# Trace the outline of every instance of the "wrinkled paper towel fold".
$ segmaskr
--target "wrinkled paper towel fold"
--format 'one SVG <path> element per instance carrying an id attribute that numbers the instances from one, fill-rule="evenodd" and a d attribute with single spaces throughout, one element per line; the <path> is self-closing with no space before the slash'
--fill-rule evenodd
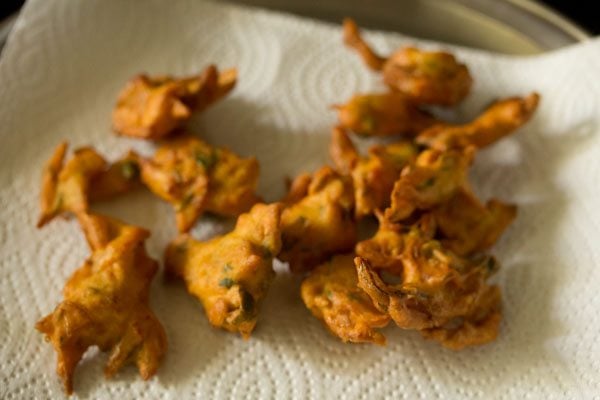
<path id="1" fill-rule="evenodd" d="M 341 344 L 304 308 L 299 296 L 299 278 L 280 272 L 262 308 L 257 330 L 249 341 L 210 327 L 198 302 L 187 295 L 181 285 L 166 285 L 159 275 L 152 286 L 151 303 L 168 332 L 169 352 L 157 376 L 146 383 L 138 378 L 135 368 L 127 368 L 109 382 L 101 374 L 107 356 L 92 351 L 84 358 L 75 375 L 76 394 L 88 398 L 178 399 L 183 398 L 458 398 L 589 398 L 600 391 L 600 245 L 600 124 L 600 41 L 595 40 L 536 57 L 511 57 L 426 42 L 392 33 L 369 32 L 367 38 L 384 54 L 402 45 L 415 44 L 454 51 L 469 65 L 476 82 L 470 97 L 448 117 L 463 121 L 471 118 L 494 98 L 539 91 L 543 98 L 536 117 L 519 133 L 478 154 L 472 174 L 473 183 L 482 198 L 496 197 L 519 204 L 519 217 L 493 251 L 504 265 L 496 279 L 504 295 L 504 317 L 499 338 L 494 344 L 455 353 L 392 326 L 384 330 L 389 340 L 387 347 Z M 120 87 L 136 72 L 192 74 L 210 63 L 239 69 L 239 84 L 232 95 L 192 121 L 192 129 L 212 144 L 227 146 L 244 155 L 256 155 L 261 163 L 260 194 L 275 201 L 284 191 L 283 177 L 327 163 L 328 133 L 336 118 L 328 106 L 346 100 L 355 92 L 383 90 L 379 78 L 364 67 L 355 54 L 342 46 L 341 27 L 254 9 L 194 1 L 86 1 L 30 0 L 25 6 L 0 62 L 0 398 L 57 398 L 63 393 L 55 374 L 55 352 L 33 328 L 35 321 L 56 307 L 67 276 L 82 263 L 88 251 L 75 220 L 56 220 L 42 230 L 35 230 L 42 163 L 61 139 L 67 139 L 74 147 L 89 144 L 114 159 L 131 147 L 150 155 L 153 146 L 112 135 L 109 115 Z M 164 245 L 176 235 L 171 207 L 142 191 L 100 206 L 100 211 L 152 229 L 149 251 L 160 260 Z M 228 229 L 232 223 L 205 216 L 193 231 L 201 239 Z"/>

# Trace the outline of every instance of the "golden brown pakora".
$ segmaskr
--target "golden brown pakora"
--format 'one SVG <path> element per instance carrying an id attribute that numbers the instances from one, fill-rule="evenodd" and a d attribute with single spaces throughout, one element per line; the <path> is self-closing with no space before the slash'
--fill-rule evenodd
<path id="1" fill-rule="evenodd" d="M 436 119 L 426 112 L 421 110 L 404 94 L 397 92 L 390 92 L 377 94 L 362 94 L 354 95 L 346 104 L 333 106 L 338 110 L 338 119 L 341 126 L 361 136 L 385 136 L 402 135 L 411 137 L 437 123 Z"/>
<path id="2" fill-rule="evenodd" d="M 377 211 L 375 214 L 379 222 L 379 227 L 375 234 L 371 238 L 363 240 L 357 243 L 355 249 L 357 255 L 365 259 L 369 260 L 371 266 L 376 269 L 384 269 L 397 274 L 401 275 L 403 271 L 402 257 L 404 250 L 404 236 L 407 232 L 407 227 L 399 223 L 394 223 L 387 220 L 381 212 Z M 436 229 L 431 223 L 430 226 L 424 226 L 420 229 Z"/>
<path id="3" fill-rule="evenodd" d="M 177 227 L 182 232 L 188 231 L 204 211 L 208 211 L 227 216 L 236 216 L 250 209 L 252 205 L 260 200 L 255 193 L 259 171 L 258 161 L 254 158 L 243 159 L 224 148 L 215 148 L 195 137 L 188 135 L 184 135 L 164 143 L 151 159 L 139 158 L 142 182 L 154 193 L 175 207 Z"/>
<path id="4" fill-rule="evenodd" d="M 240 333 L 242 337 L 249 338 L 257 322 L 259 304 L 266 294 L 274 276 L 272 261 L 281 249 L 281 234 L 280 225 L 281 203 L 267 205 L 258 203 L 248 213 L 240 215 L 233 231 L 225 235 L 203 242 L 197 241 L 188 235 L 183 235 L 173 241 L 168 247 L 165 254 L 165 267 L 169 275 L 183 279 L 189 292 L 201 301 L 208 319 L 213 326 Z"/>
<path id="5" fill-rule="evenodd" d="M 494 103 L 472 122 L 461 125 L 438 124 L 422 132 L 416 139 L 417 143 L 442 151 L 454 148 L 463 148 L 469 146 L 474 146 L 478 148 L 483 148 L 514 132 L 531 118 L 537 108 L 540 97 L 537 93 L 532 93 L 524 98 L 516 97 L 508 98 Z"/>
<path id="6" fill-rule="evenodd" d="M 109 198 L 130 190 L 139 182 L 139 169 L 135 158 L 131 152 L 117 162 L 110 164 L 91 147 L 85 147 L 75 150 L 72 158 L 65 165 L 65 158 L 68 147 L 68 143 L 64 142 L 57 146 L 53 154 L 44 167 L 40 204 L 41 212 L 37 225 L 41 227 L 58 215 L 69 212 L 77 215 L 88 211 L 90 202 Z"/>
<path id="7" fill-rule="evenodd" d="M 384 145 L 375 145 L 368 149 L 368 157 L 361 157 L 345 131 L 339 127 L 335 127 L 332 131 L 332 136 L 330 146 L 330 155 L 333 160 L 338 172 L 352 178 L 354 190 L 355 208 L 355 217 L 358 219 L 371 214 L 378 209 L 384 209 L 390 205 L 390 197 L 395 183 L 404 167 L 414 160 L 418 149 L 410 142 L 405 141 Z"/>
<path id="8" fill-rule="evenodd" d="M 387 313 L 400 328 L 418 330 L 426 337 L 436 340 L 446 347 L 457 350 L 472 345 L 484 344 L 495 339 L 497 335 L 501 316 L 500 311 L 501 294 L 498 287 L 487 284 L 486 279 L 497 270 L 498 265 L 492 257 L 484 256 L 469 259 L 460 257 L 444 247 L 441 243 L 433 238 L 434 224 L 432 215 L 425 215 L 418 223 L 410 227 L 406 233 L 401 233 L 402 248 L 398 255 L 403 271 L 395 276 L 397 283 L 387 283 L 367 259 L 360 257 L 355 258 L 358 277 L 358 286 L 368 294 L 379 311 Z"/>
<path id="9" fill-rule="evenodd" d="M 113 126 L 115 131 L 122 135 L 146 139 L 159 139 L 172 133 L 186 121 L 190 118 L 193 112 L 200 112 L 230 92 L 235 85 L 237 78 L 237 71 L 232 69 L 219 73 L 215 65 L 209 65 L 200 75 L 184 78 L 176 78 L 169 76 L 152 77 L 145 75 L 140 75 L 132 79 L 120 93 L 113 114 Z"/>
<path id="10" fill-rule="evenodd" d="M 320 319 L 332 334 L 338 337 L 343 341 L 357 343 L 369 342 L 384 345 L 386 341 L 385 336 L 376 330 L 389 324 L 390 318 L 387 314 L 376 309 L 373 305 L 370 297 L 357 286 L 358 283 L 356 269 L 353 262 L 354 254 L 345 255 L 338 255 L 314 269 L 301 285 L 301 296 L 306 306 L 316 318 Z"/>
<path id="11" fill-rule="evenodd" d="M 312 269 L 336 253 L 351 251 L 357 240 L 357 232 L 356 223 L 353 218 L 354 206 L 354 198 L 352 184 L 348 179 L 328 167 L 323 167 L 311 176 L 304 174 L 296 178 L 291 186 L 290 191 L 284 200 L 285 207 L 282 213 L 281 223 L 283 247 L 279 257 L 282 261 L 288 262 L 293 272 L 302 272 Z"/>
<path id="12" fill-rule="evenodd" d="M 79 218 L 93 253 L 79 269 L 75 271 L 67 282 L 63 291 L 64 299 L 53 312 L 36 323 L 36 329 L 45 335 L 47 341 L 51 342 L 58 354 L 57 372 L 63 382 L 67 393 L 72 393 L 74 369 L 87 349 L 92 346 L 98 346 L 101 351 L 110 353 L 105 372 L 106 377 L 111 377 L 127 363 L 132 362 L 136 364 L 143 379 L 148 379 L 155 374 L 167 349 L 167 343 L 164 329 L 148 305 L 150 283 L 158 269 L 158 264 L 148 256 L 144 248 L 144 241 L 150 234 L 146 229 L 126 225 L 119 221 L 98 215 L 80 214 Z"/>
<path id="13" fill-rule="evenodd" d="M 256 191 L 259 175 L 259 164 L 256 158 L 242 158 L 225 148 L 215 148 L 214 153 L 214 165 L 210 171 L 208 194 L 206 205 L 206 210 L 217 215 L 228 216 L 237 216 L 249 210 L 251 206 L 261 201 L 261 197 L 257 196 Z"/>
<path id="14" fill-rule="evenodd" d="M 444 152 L 428 149 L 419 154 L 414 164 L 408 166 L 403 170 L 399 179 L 395 182 L 391 197 L 391 205 L 385 212 L 385 217 L 393 222 L 401 221 L 412 215 L 415 210 L 428 210 L 449 200 L 462 187 L 466 185 L 467 173 L 474 157 L 475 150 L 472 146 L 463 149 L 451 150 Z"/>
<path id="15" fill-rule="evenodd" d="M 442 242 L 446 248 L 461 256 L 466 256 L 486 250 L 493 245 L 516 216 L 517 211 L 516 206 L 503 203 L 495 199 L 490 200 L 484 205 L 470 192 L 462 187 L 449 201 L 434 209 L 432 213 L 439 231 L 442 237 Z"/>
<path id="16" fill-rule="evenodd" d="M 382 72 L 384 83 L 393 90 L 400 92 L 409 98 L 414 104 L 428 104 L 444 106 L 454 106 L 467 96 L 472 85 L 472 78 L 466 66 L 458 62 L 453 55 L 445 52 L 429 52 L 410 47 L 399 49 L 388 58 L 384 58 L 376 54 L 363 39 L 356 24 L 353 20 L 346 18 L 344 22 L 344 41 L 346 45 L 356 50 L 370 69 Z"/>

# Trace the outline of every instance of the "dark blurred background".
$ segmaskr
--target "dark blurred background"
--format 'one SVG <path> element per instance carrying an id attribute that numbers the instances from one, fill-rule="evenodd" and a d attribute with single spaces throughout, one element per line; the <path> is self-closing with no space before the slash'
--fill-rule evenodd
<path id="1" fill-rule="evenodd" d="M 598 9 L 598 1 L 574 0 L 569 1 L 561 0 L 545 0 L 539 2 L 545 4 L 553 8 L 569 18 L 592 34 L 596 35 L 600 34 L 600 20 L 597 9 Z"/>
<path id="2" fill-rule="evenodd" d="M 544 0 L 539 2 L 544 3 L 552 7 L 566 16 L 594 35 L 600 34 L 600 16 L 597 11 L 598 5 L 597 1 L 573 0 L 569 1 L 561 0 Z M 0 0 L 0 21 L 15 12 L 21 7 L 24 2 L 23 0 Z"/>

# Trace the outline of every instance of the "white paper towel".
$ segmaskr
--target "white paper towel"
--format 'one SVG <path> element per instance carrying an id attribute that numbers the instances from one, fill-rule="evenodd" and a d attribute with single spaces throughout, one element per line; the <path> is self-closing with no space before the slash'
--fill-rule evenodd
<path id="1" fill-rule="evenodd" d="M 257 329 L 249 341 L 210 327 L 197 300 L 188 296 L 181 285 L 166 285 L 160 276 L 154 282 L 150 301 L 167 331 L 170 349 L 158 375 L 147 383 L 138 378 L 136 368 L 128 367 L 110 382 L 101 376 L 106 355 L 89 352 L 75 374 L 75 391 L 80 397 L 101 399 L 262 398 L 266 399 L 301 398 L 592 398 L 600 392 L 600 245 L 600 123 L 600 41 L 595 40 L 537 57 L 511 57 L 447 46 L 468 64 L 476 81 L 473 92 L 452 117 L 468 120 L 494 98 L 537 91 L 544 97 L 536 117 L 520 133 L 478 154 L 473 173 L 474 185 L 483 197 L 495 196 L 519 204 L 519 217 L 494 250 L 504 266 L 497 278 L 504 294 L 504 316 L 499 339 L 493 344 L 456 353 L 391 326 L 384 331 L 390 341 L 387 347 L 341 344 L 304 307 L 299 296 L 299 278 L 280 272 L 262 308 Z M 66 278 L 81 264 L 88 252 L 76 221 L 56 220 L 42 230 L 35 230 L 41 167 L 55 145 L 65 137 L 75 146 L 87 144 L 114 158 L 131 147 L 150 155 L 152 146 L 112 135 L 109 116 L 117 94 L 127 79 L 138 72 L 191 74 L 210 63 L 239 68 L 239 85 L 231 96 L 192 121 L 193 130 L 215 145 L 226 145 L 244 155 L 257 155 L 261 163 L 260 193 L 272 201 L 284 192 L 283 177 L 326 163 L 329 128 L 336 118 L 328 105 L 348 99 L 353 93 L 382 89 L 377 76 L 367 71 L 356 55 L 342 46 L 340 27 L 257 10 L 196 1 L 30 0 L 25 6 L 0 62 L 0 398 L 60 398 L 63 392 L 55 373 L 55 352 L 32 326 L 59 303 Z M 172 208 L 142 191 L 98 207 L 100 211 L 152 229 L 149 250 L 159 260 L 165 245 L 175 234 Z M 441 46 L 395 34 L 370 32 L 367 38 L 384 54 L 401 45 L 416 44 L 434 48 Z M 221 220 L 204 217 L 193 232 L 201 239 L 228 228 Z"/>

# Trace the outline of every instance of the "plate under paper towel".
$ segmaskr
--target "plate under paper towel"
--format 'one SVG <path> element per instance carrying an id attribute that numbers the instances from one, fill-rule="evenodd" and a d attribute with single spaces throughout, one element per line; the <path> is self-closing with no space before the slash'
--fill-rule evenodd
<path id="1" fill-rule="evenodd" d="M 341 344 L 304 307 L 299 296 L 300 279 L 280 271 L 261 310 L 258 326 L 250 341 L 210 327 L 199 304 L 179 285 L 167 285 L 159 275 L 152 286 L 151 303 L 168 334 L 170 350 L 156 377 L 145 383 L 130 366 L 109 382 L 101 375 L 106 356 L 95 351 L 88 353 L 75 373 L 75 392 L 83 398 L 111 399 L 252 398 L 278 399 L 329 398 L 590 398 L 600 391 L 600 246 L 599 180 L 600 176 L 600 41 L 594 40 L 553 53 L 525 59 L 451 47 L 469 66 L 476 81 L 472 94 L 450 117 L 460 120 L 470 119 L 494 98 L 538 91 L 543 97 L 537 116 L 517 134 L 478 154 L 472 174 L 473 185 L 483 198 L 495 197 L 519 204 L 519 216 L 494 250 L 503 267 L 495 279 L 503 289 L 504 316 L 499 339 L 492 344 L 455 353 L 391 325 L 384 330 L 389 346 Z M 341 41 L 341 27 L 230 5 L 184 0 L 173 2 L 28 0 L 0 61 L 0 398 L 58 398 L 63 391 L 55 374 L 55 352 L 34 329 L 35 321 L 52 310 L 60 300 L 65 279 L 82 263 L 88 252 L 76 221 L 56 220 L 41 230 L 35 230 L 41 167 L 57 143 L 66 138 L 74 147 L 90 144 L 113 160 L 130 148 L 151 155 L 152 145 L 114 136 L 110 129 L 110 113 L 120 87 L 136 72 L 190 74 L 213 62 L 224 68 L 237 66 L 240 80 L 233 94 L 192 121 L 192 130 L 214 145 L 225 145 L 244 155 L 256 155 L 261 163 L 260 193 L 268 200 L 275 200 L 284 193 L 284 176 L 312 170 L 327 162 L 328 135 L 335 116 L 328 106 L 348 99 L 355 92 L 383 90 L 380 82 Z M 142 190 L 101 206 L 97 210 L 152 229 L 148 245 L 151 254 L 159 260 L 166 243 L 176 235 L 172 208 Z M 369 31 L 368 38 L 383 54 L 408 43 L 439 49 L 436 44 L 394 34 Z M 231 223 L 206 216 L 193 230 L 198 239 L 224 232 Z"/>

